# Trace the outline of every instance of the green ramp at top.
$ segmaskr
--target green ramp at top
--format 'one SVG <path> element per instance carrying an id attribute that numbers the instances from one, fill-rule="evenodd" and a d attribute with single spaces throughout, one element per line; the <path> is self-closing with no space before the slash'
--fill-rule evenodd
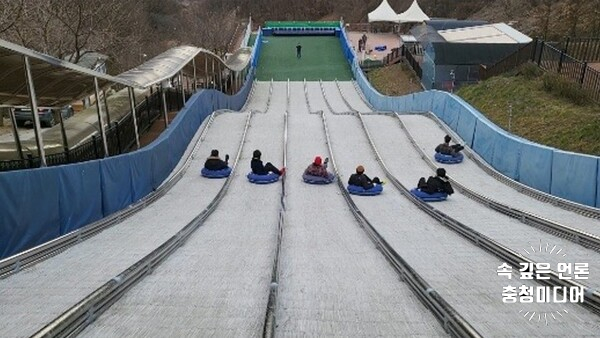
<path id="1" fill-rule="evenodd" d="M 332 36 L 297 36 L 291 37 L 265 36 L 263 39 L 261 52 L 256 76 L 258 80 L 265 81 L 273 80 L 278 81 L 286 81 L 289 77 L 290 81 L 301 81 L 305 79 L 309 81 L 323 80 L 330 81 L 337 79 L 341 81 L 348 81 L 353 79 L 350 67 L 343 53 L 339 38 Z M 302 56 L 299 60 L 296 56 L 296 44 L 302 45 Z"/>
<path id="2" fill-rule="evenodd" d="M 267 28 L 307 28 L 311 27 L 330 28 L 340 28 L 340 21 L 266 21 L 264 27 Z"/>

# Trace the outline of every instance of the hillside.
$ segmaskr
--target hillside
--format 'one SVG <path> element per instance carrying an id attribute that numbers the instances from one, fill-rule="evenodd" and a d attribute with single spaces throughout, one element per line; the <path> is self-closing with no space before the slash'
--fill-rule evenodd
<path id="1" fill-rule="evenodd" d="M 577 103 L 572 99 L 558 93 L 547 90 L 544 85 L 544 75 L 526 67 L 518 73 L 494 77 L 475 85 L 464 86 L 456 93 L 475 107 L 496 124 L 507 131 L 535 142 L 565 150 L 595 155 L 600 155 L 600 113 L 600 105 L 588 101 Z"/>

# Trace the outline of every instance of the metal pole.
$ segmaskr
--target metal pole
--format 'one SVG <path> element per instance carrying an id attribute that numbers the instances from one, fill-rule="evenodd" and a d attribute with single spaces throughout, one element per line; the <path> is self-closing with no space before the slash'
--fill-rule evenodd
<path id="1" fill-rule="evenodd" d="M 107 120 L 107 124 L 108 124 L 110 128 L 111 122 L 111 121 L 109 113 L 109 108 L 107 102 L 107 96 L 105 90 L 102 90 L 103 100 L 105 108 Z"/>
<path id="2" fill-rule="evenodd" d="M 229 72 L 229 76 L 226 76 L 225 78 L 224 85 L 225 89 L 225 93 L 228 93 L 229 83 L 229 81 L 231 77 L 231 72 Z"/>
<path id="3" fill-rule="evenodd" d="M 193 92 L 196 92 L 197 88 L 197 71 L 196 66 L 195 59 L 196 58 L 192 59 L 193 71 Z"/>
<path id="4" fill-rule="evenodd" d="M 59 120 L 61 131 L 62 139 L 65 152 L 68 156 L 69 148 L 68 141 L 65 128 L 64 127 L 64 121 L 62 115 L 62 111 L 60 108 L 58 111 Z"/>
<path id="5" fill-rule="evenodd" d="M 33 81 L 29 59 L 27 56 L 24 56 L 25 69 L 29 96 L 30 100 L 31 109 L 33 117 L 36 141 L 36 144 L 38 148 L 38 152 L 41 163 L 41 167 L 45 167 L 47 166 L 44 147 L 41 131 L 40 123 L 38 113 L 38 109 L 36 95 L 34 86 Z"/>
<path id="6" fill-rule="evenodd" d="M 15 139 L 15 143 L 19 156 L 19 157 L 22 161 L 24 158 L 22 147 L 20 140 L 16 123 L 16 119 L 14 114 L 14 110 L 15 109 L 11 108 L 9 109 L 14 139 Z"/>
<path id="7" fill-rule="evenodd" d="M 183 72 L 181 69 L 179 74 L 180 80 L 180 85 L 182 97 L 182 107 L 185 106 L 186 101 L 185 90 L 183 82 L 184 80 Z"/>
<path id="8" fill-rule="evenodd" d="M 208 89 L 209 80 L 208 65 L 208 54 L 204 54 L 205 60 L 205 82 L 204 89 Z"/>
<path id="9" fill-rule="evenodd" d="M 161 98 L 163 107 L 165 123 L 165 129 L 169 128 L 168 127 L 168 116 L 166 99 L 165 88 L 161 88 Z"/>
<path id="10" fill-rule="evenodd" d="M 106 137 L 105 131 L 104 120 L 101 109 L 100 93 L 100 89 L 98 83 L 98 81 L 96 77 L 94 77 L 94 81 L 96 101 L 97 111 L 101 136 L 103 144 L 104 150 L 104 157 L 108 157 L 109 155 L 108 147 Z"/>
<path id="11" fill-rule="evenodd" d="M 215 68 L 215 61 L 213 57 L 212 60 L 212 77 L 211 75 L 213 86 L 212 84 L 212 89 L 215 89 L 216 85 Z"/>
<path id="12" fill-rule="evenodd" d="M 223 84 L 222 69 L 221 64 L 222 63 L 218 62 L 218 81 L 219 87 L 218 85 L 218 90 L 221 91 L 223 90 Z"/>
<path id="13" fill-rule="evenodd" d="M 128 88 L 130 105 L 133 120 L 134 128 L 135 138 L 137 149 L 141 148 L 140 147 L 139 135 L 137 117 L 134 98 L 134 89 L 131 87 Z"/>

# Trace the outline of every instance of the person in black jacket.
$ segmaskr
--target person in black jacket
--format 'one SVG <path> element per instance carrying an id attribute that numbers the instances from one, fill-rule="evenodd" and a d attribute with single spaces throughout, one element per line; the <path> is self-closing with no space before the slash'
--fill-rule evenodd
<path id="1" fill-rule="evenodd" d="M 204 165 L 204 167 L 208 170 L 215 170 L 215 171 L 224 169 L 228 168 L 228 163 L 229 157 L 228 153 L 225 157 L 225 161 L 224 161 L 220 159 L 218 150 L 214 149 L 213 148 L 210 155 L 207 159 Z"/>
<path id="2" fill-rule="evenodd" d="M 253 151 L 253 157 L 251 161 L 251 168 L 253 173 L 259 175 L 266 175 L 272 172 L 280 176 L 285 175 L 285 168 L 278 169 L 268 161 L 264 166 L 261 157 L 262 153 L 258 150 Z"/>
<path id="3" fill-rule="evenodd" d="M 449 155 L 456 156 L 460 151 L 464 149 L 464 146 L 460 145 L 461 144 L 450 145 L 451 139 L 452 138 L 448 135 L 447 134 L 444 138 L 444 143 L 440 144 L 435 148 L 435 152 L 440 153 L 445 155 Z"/>
<path id="4" fill-rule="evenodd" d="M 426 182 L 424 177 L 421 177 L 418 183 L 417 188 L 424 192 L 429 194 L 440 193 L 445 193 L 449 195 L 455 193 L 449 181 L 449 179 L 446 175 L 446 172 L 444 168 L 438 168 L 435 177 L 430 176 Z"/>
<path id="5" fill-rule="evenodd" d="M 377 184 L 383 184 L 377 176 L 371 179 L 366 175 L 364 173 L 364 167 L 360 164 L 356 169 L 356 173 L 351 175 L 348 182 L 349 185 L 358 186 L 362 187 L 366 190 L 373 188 Z"/>

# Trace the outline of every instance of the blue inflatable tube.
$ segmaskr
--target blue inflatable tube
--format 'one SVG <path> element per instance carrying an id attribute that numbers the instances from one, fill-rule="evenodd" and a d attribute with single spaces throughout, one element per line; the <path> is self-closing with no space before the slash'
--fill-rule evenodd
<path id="1" fill-rule="evenodd" d="M 266 175 L 258 175 L 251 172 L 247 174 L 247 176 L 248 180 L 252 183 L 259 184 L 268 184 L 276 182 L 279 180 L 279 175 L 278 175 L 274 173 L 270 173 Z"/>
<path id="2" fill-rule="evenodd" d="M 348 185 L 347 188 L 348 192 L 351 194 L 365 196 L 373 196 L 381 194 L 383 190 L 383 186 L 381 185 L 376 185 L 372 188 L 370 189 L 364 189 L 363 187 L 359 186 L 352 185 Z"/>
<path id="3" fill-rule="evenodd" d="M 219 170 L 211 170 L 204 168 L 201 171 L 201 175 L 207 178 L 213 178 L 217 179 L 224 178 L 230 176 L 232 169 L 229 167 Z"/>
<path id="4" fill-rule="evenodd" d="M 462 153 L 458 153 L 454 155 L 448 155 L 440 153 L 435 153 L 434 157 L 436 161 L 445 164 L 455 164 L 463 162 L 464 156 Z"/>
<path id="5" fill-rule="evenodd" d="M 410 190 L 411 194 L 420 199 L 427 202 L 443 201 L 447 199 L 448 195 L 445 193 L 437 193 L 431 194 L 424 192 L 417 188 L 413 188 L 415 189 Z"/>
<path id="6" fill-rule="evenodd" d="M 304 173 L 302 177 L 304 181 L 305 182 L 311 184 L 323 185 L 332 183 L 335 179 L 335 175 L 333 173 L 329 173 L 329 177 L 316 176 L 305 174 Z"/>

